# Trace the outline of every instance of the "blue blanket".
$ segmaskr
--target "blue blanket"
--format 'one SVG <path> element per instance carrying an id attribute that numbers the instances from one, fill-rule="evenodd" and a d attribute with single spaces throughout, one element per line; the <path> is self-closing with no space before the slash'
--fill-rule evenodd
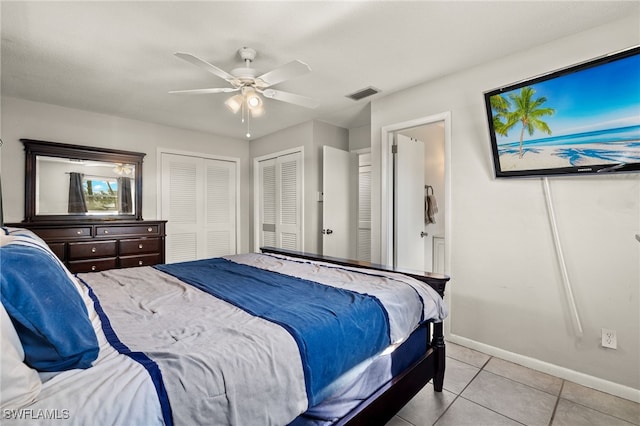
<path id="1" fill-rule="evenodd" d="M 227 301 L 251 314 L 281 325 L 293 336 L 299 348 L 304 372 L 309 407 L 317 404 L 322 389 L 343 373 L 360 362 L 378 353 L 390 344 L 388 316 L 380 301 L 374 297 L 236 263 L 220 258 L 155 266 L 159 270 L 174 276 L 220 299 Z"/>

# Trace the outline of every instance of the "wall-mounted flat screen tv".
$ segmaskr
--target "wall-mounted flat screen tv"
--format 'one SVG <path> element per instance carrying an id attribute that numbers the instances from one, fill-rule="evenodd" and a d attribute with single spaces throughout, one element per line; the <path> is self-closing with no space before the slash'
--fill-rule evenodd
<path id="1" fill-rule="evenodd" d="M 524 81 L 486 92 L 485 99 L 496 177 L 517 177 L 640 171 L 640 45 L 632 48 Z"/>

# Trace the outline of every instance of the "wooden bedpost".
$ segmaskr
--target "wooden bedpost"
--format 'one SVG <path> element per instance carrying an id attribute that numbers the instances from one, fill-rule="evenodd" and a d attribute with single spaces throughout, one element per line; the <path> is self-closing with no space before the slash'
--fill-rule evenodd
<path id="1" fill-rule="evenodd" d="M 433 380 L 434 390 L 438 392 L 441 392 L 443 388 L 445 368 L 445 361 L 446 357 L 445 344 L 443 332 L 443 322 L 438 323 L 434 323 L 434 328 L 431 346 L 437 351 L 436 358 L 436 372 Z"/>

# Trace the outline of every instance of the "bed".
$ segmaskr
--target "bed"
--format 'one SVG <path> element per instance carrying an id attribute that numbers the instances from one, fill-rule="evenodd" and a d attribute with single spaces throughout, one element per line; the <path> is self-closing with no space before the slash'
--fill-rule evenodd
<path id="1" fill-rule="evenodd" d="M 398 273 L 383 266 L 269 248 L 253 253 L 167 265 L 146 266 L 72 275 L 42 241 L 29 230 L 4 227 L 0 233 L 2 356 L 2 424 L 43 424 L 142 425 L 167 424 L 303 425 L 384 424 L 432 378 L 435 391 L 442 391 L 445 353 L 442 322 L 448 312 L 442 298 L 448 277 L 426 273 Z"/>

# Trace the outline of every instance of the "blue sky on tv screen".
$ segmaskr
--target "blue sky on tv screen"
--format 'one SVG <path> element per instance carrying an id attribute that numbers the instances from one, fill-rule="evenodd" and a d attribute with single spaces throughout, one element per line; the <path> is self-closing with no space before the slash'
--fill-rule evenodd
<path id="1" fill-rule="evenodd" d="M 555 114 L 541 117 L 548 125 L 552 132 L 551 136 L 536 130 L 532 136 L 525 132 L 524 141 L 610 129 L 617 129 L 630 126 L 640 126 L 640 53 L 629 57 L 554 78 L 539 83 L 528 85 L 535 90 L 534 99 L 544 96 L 548 100 L 541 106 L 555 109 Z M 498 144 L 512 143 L 519 140 L 521 125 L 518 124 L 511 129 L 506 137 L 497 135 Z M 509 94 L 519 94 L 521 89 L 519 88 L 502 94 L 509 100 Z"/>

